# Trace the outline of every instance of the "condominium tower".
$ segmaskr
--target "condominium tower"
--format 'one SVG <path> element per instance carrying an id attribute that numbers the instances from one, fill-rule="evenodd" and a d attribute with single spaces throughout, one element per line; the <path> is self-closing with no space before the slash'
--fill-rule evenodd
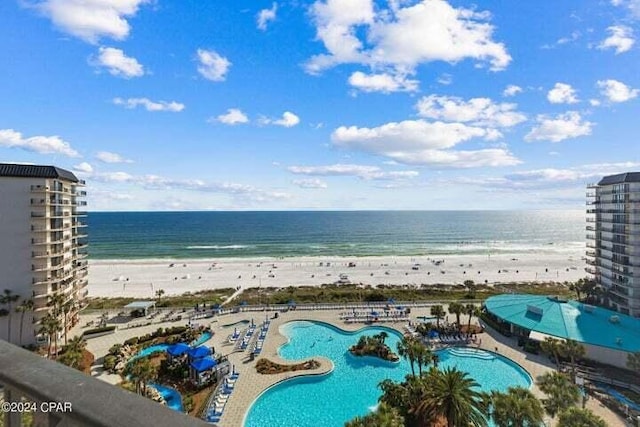
<path id="1" fill-rule="evenodd" d="M 593 275 L 597 284 L 602 286 L 606 291 L 605 299 L 612 309 L 640 318 L 640 172 L 631 172 L 603 177 L 597 184 L 588 185 L 587 194 L 587 264 L 587 272 Z"/>
<path id="2" fill-rule="evenodd" d="M 0 303 L 0 338 L 21 345 L 33 344 L 44 337 L 39 332 L 41 319 L 53 310 L 51 303 L 53 296 L 59 308 L 57 312 L 61 327 L 69 329 L 77 322 L 77 314 L 87 293 L 86 226 L 81 219 L 87 215 L 79 209 L 87 203 L 81 200 L 86 193 L 82 189 L 84 182 L 68 171 L 57 167 L 0 163 Z M 33 301 L 33 307 L 28 307 L 28 301 Z"/>

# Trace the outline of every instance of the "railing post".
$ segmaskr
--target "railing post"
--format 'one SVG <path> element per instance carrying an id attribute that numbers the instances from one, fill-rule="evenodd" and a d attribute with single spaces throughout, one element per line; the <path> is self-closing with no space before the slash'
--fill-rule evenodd
<path id="1" fill-rule="evenodd" d="M 21 422 L 22 414 L 16 410 L 17 411 L 9 410 L 3 411 L 4 421 L 4 427 L 21 427 Z M 10 403 L 17 403 L 21 401 L 21 396 L 17 391 L 5 386 L 4 391 L 4 401 Z"/>

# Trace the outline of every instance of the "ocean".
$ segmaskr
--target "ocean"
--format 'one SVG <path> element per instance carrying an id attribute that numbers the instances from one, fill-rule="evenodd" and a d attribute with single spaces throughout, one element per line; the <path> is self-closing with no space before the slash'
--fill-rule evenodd
<path id="1" fill-rule="evenodd" d="M 585 248 L 585 212 L 576 210 L 566 211 L 316 211 L 236 212 L 92 212 L 87 216 L 90 259 L 170 259 L 248 257 L 340 256 L 417 256 L 447 254 L 495 254 L 578 253 Z"/>

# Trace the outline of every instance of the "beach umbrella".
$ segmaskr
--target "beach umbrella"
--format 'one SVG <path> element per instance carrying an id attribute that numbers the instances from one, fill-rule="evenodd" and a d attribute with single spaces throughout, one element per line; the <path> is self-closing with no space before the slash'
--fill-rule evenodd
<path id="1" fill-rule="evenodd" d="M 191 348 L 190 346 L 184 343 L 177 343 L 167 348 L 167 353 L 174 357 L 179 356 L 188 352 Z"/>
<path id="2" fill-rule="evenodd" d="M 437 331 L 433 330 L 432 329 L 429 333 L 429 338 L 435 338 L 439 336 L 439 333 Z"/>
<path id="3" fill-rule="evenodd" d="M 393 298 L 389 298 L 387 302 L 390 304 L 394 304 L 395 303 L 395 299 Z"/>
<path id="4" fill-rule="evenodd" d="M 200 359 L 211 355 L 211 349 L 207 347 L 203 346 L 201 346 L 194 348 L 190 349 L 187 353 L 191 359 Z"/>
<path id="5" fill-rule="evenodd" d="M 378 316 L 378 312 L 374 311 L 372 311 L 371 314 L 372 316 L 376 317 Z"/>
<path id="6" fill-rule="evenodd" d="M 197 372 L 201 372 L 206 371 L 216 366 L 217 362 L 213 359 L 209 357 L 205 357 L 191 362 L 190 366 Z"/>
<path id="7" fill-rule="evenodd" d="M 245 301 L 243 301 L 238 305 L 243 306 L 245 306 L 249 304 Z"/>
<path id="8" fill-rule="evenodd" d="M 288 305 L 291 306 L 296 306 L 296 302 L 293 300 L 289 300 Z"/>

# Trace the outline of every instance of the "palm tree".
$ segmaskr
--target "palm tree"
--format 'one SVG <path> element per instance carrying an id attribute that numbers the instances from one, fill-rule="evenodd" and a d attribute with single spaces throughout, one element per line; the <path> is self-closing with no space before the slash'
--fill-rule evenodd
<path id="1" fill-rule="evenodd" d="M 456 322 L 458 326 L 459 329 L 460 325 L 460 318 L 461 314 L 465 311 L 465 307 L 460 303 L 456 302 L 453 302 L 449 304 L 448 311 L 450 314 L 455 314 L 456 318 Z"/>
<path id="2" fill-rule="evenodd" d="M 4 289 L 4 295 L 0 295 L 0 304 L 4 304 L 7 305 L 7 315 L 8 319 L 7 326 L 7 341 L 11 343 L 11 336 L 12 304 L 16 302 L 20 297 L 19 295 L 15 294 L 9 289 Z"/>
<path id="3" fill-rule="evenodd" d="M 436 325 L 439 330 L 439 320 L 445 317 L 445 312 L 442 305 L 433 305 L 430 310 L 430 314 L 435 317 L 436 317 Z"/>
<path id="4" fill-rule="evenodd" d="M 401 341 L 397 342 L 397 347 L 398 355 L 401 357 L 409 360 L 411 367 L 412 375 L 415 376 L 415 370 L 414 365 L 416 360 L 415 353 L 415 348 L 414 341 L 417 341 L 413 338 L 408 336 L 404 336 Z"/>
<path id="5" fill-rule="evenodd" d="M 560 370 L 560 366 L 559 355 L 561 352 L 561 341 L 552 337 L 546 337 L 540 344 L 542 351 L 553 357 L 555 361 L 557 369 Z"/>
<path id="6" fill-rule="evenodd" d="M 65 347 L 63 355 L 60 358 L 60 362 L 68 366 L 81 370 L 82 367 L 80 366 L 83 359 L 85 347 L 87 343 L 81 336 L 73 337 Z"/>
<path id="7" fill-rule="evenodd" d="M 160 302 L 162 297 L 165 293 L 166 292 L 162 289 L 158 289 L 155 293 L 155 294 Z"/>
<path id="8" fill-rule="evenodd" d="M 548 372 L 543 375 L 538 377 L 537 382 L 540 390 L 548 396 L 547 398 L 542 401 L 546 412 L 553 418 L 559 413 L 577 404 L 580 399 L 580 391 L 577 385 L 576 386 L 567 375 L 557 372 Z"/>
<path id="9" fill-rule="evenodd" d="M 53 336 L 54 342 L 54 353 L 57 354 L 57 335 L 61 327 L 60 320 L 56 317 L 50 313 L 41 318 L 41 326 L 39 332 L 48 335 L 48 349 L 47 356 L 50 357 L 52 352 L 51 351 L 51 342 Z"/>
<path id="10" fill-rule="evenodd" d="M 378 336 L 381 344 L 384 344 L 386 339 L 389 336 L 387 332 L 383 331 L 379 333 Z"/>
<path id="11" fill-rule="evenodd" d="M 53 308 L 53 314 L 55 317 L 59 317 L 62 312 L 62 307 L 65 301 L 65 298 L 63 294 L 59 293 L 55 293 L 51 295 L 50 294 L 47 304 L 48 306 Z"/>
<path id="12" fill-rule="evenodd" d="M 66 346 L 67 344 L 67 334 L 68 330 L 67 326 L 68 322 L 68 316 L 74 309 L 74 305 L 75 305 L 73 300 L 68 301 L 62 305 L 61 310 L 64 316 L 64 341 Z"/>
<path id="13" fill-rule="evenodd" d="M 606 424 L 604 420 L 598 416 L 594 414 L 589 410 L 572 407 L 560 413 L 557 426 L 560 427 L 606 427 Z"/>
<path id="14" fill-rule="evenodd" d="M 469 377 L 467 373 L 460 371 L 455 368 L 447 368 L 442 371 L 431 369 L 424 381 L 428 384 L 420 401 L 411 411 L 425 422 L 431 424 L 440 419 L 446 419 L 448 427 L 467 426 L 486 427 L 488 423 L 485 417 L 486 407 L 481 393 L 477 391 L 479 384 Z"/>
<path id="15" fill-rule="evenodd" d="M 513 427 L 538 426 L 542 424 L 544 416 L 544 411 L 540 401 L 534 396 L 530 390 L 522 387 L 510 387 L 506 393 L 493 392 L 488 396 L 492 411 L 493 422 L 498 427 Z"/>
<path id="16" fill-rule="evenodd" d="M 431 363 L 433 353 L 420 341 L 414 339 L 413 346 L 413 350 L 415 357 L 416 362 L 418 366 L 419 376 L 422 377 L 422 371 L 423 373 L 422 367 L 427 365 L 430 361 Z"/>
<path id="17" fill-rule="evenodd" d="M 358 417 L 346 423 L 344 427 L 405 427 L 404 419 L 396 409 L 383 402 L 381 402 L 375 412 L 369 414 L 363 417 Z"/>
<path id="18" fill-rule="evenodd" d="M 4 317 L 9 316 L 9 311 L 7 309 L 3 308 L 1 308 L 0 311 L 0 318 Z M 1 301 L 0 301 L 1 304 L 3 302 Z M 1 299 L 1 295 L 0 297 Z"/>
<path id="19" fill-rule="evenodd" d="M 131 380 L 135 383 L 136 392 L 143 395 L 146 395 L 146 388 L 149 383 L 157 377 L 157 369 L 153 366 L 149 360 L 145 358 L 135 360 L 134 362 L 128 364 L 125 370 L 125 374 L 129 376 Z"/>
<path id="20" fill-rule="evenodd" d="M 466 304 L 464 310 L 464 314 L 466 314 L 470 317 L 468 317 L 467 331 L 469 332 L 470 330 L 471 323 L 474 316 L 478 317 L 480 314 L 480 309 L 474 304 Z"/>
<path id="21" fill-rule="evenodd" d="M 572 379 L 575 383 L 576 375 L 576 361 L 584 357 L 586 352 L 584 346 L 576 341 L 572 340 L 567 340 L 560 345 L 560 353 L 563 357 L 567 357 L 570 361 L 572 374 Z"/>
<path id="22" fill-rule="evenodd" d="M 16 307 L 15 311 L 21 313 L 20 321 L 19 336 L 19 344 L 22 345 L 23 325 L 26 312 L 30 312 L 34 310 L 35 306 L 33 299 L 25 299 Z"/>

